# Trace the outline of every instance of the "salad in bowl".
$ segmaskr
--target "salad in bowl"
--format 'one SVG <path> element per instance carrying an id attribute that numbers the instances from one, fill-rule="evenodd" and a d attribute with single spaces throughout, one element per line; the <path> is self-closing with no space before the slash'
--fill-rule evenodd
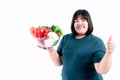
<path id="1" fill-rule="evenodd" d="M 36 39 L 39 44 L 40 45 L 44 47 L 50 47 L 54 46 L 59 42 L 60 38 L 63 34 L 63 32 L 61 28 L 55 25 L 51 25 L 53 26 L 48 27 L 50 26 L 40 26 L 36 27 L 34 26 L 30 27 L 30 32 L 32 36 Z"/>

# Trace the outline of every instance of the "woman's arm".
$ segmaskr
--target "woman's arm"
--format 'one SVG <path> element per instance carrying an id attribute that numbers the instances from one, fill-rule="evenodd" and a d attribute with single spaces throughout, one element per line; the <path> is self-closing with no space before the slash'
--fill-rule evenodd
<path id="1" fill-rule="evenodd" d="M 98 73 L 102 74 L 106 74 L 110 69 L 112 64 L 112 54 L 110 54 L 106 53 L 103 58 L 100 62 L 101 63 L 95 63 L 95 67 Z"/>
<path id="2" fill-rule="evenodd" d="M 59 55 L 53 47 L 49 48 L 47 48 L 47 50 L 49 53 L 51 59 L 56 66 L 58 66 L 62 65 L 62 57 L 60 56 Z"/>
<path id="3" fill-rule="evenodd" d="M 112 64 L 112 54 L 115 48 L 115 45 L 112 41 L 112 37 L 110 35 L 110 37 L 107 44 L 107 49 L 106 53 L 103 58 L 100 62 L 101 63 L 95 63 L 95 67 L 98 72 L 98 73 L 102 74 L 106 74 L 110 69 Z"/>

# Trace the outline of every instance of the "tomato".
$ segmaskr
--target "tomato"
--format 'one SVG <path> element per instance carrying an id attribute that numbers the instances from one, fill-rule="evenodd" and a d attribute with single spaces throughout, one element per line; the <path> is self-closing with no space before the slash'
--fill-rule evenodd
<path id="1" fill-rule="evenodd" d="M 39 28 L 35 28 L 35 37 L 38 38 L 40 37 L 40 29 Z"/>
<path id="2" fill-rule="evenodd" d="M 47 28 L 41 28 L 40 30 L 43 35 L 44 33 L 46 29 Z"/>
<path id="3" fill-rule="evenodd" d="M 46 28 L 40 28 L 40 32 L 39 33 L 40 37 L 44 37 L 44 35 Z"/>
<path id="4" fill-rule="evenodd" d="M 45 36 L 40 39 L 43 40 L 43 41 L 49 38 L 48 36 Z"/>
<path id="5" fill-rule="evenodd" d="M 35 28 L 33 27 L 30 28 L 30 33 L 31 33 L 34 38 L 35 36 Z"/>
<path id="6" fill-rule="evenodd" d="M 53 29 L 45 29 L 44 32 L 44 36 L 47 36 L 48 33 L 53 31 L 51 30 Z"/>
<path id="7" fill-rule="evenodd" d="M 61 35 L 59 31 L 57 34 L 60 38 Z"/>
<path id="8" fill-rule="evenodd" d="M 52 32 L 52 29 L 48 29 L 47 28 L 48 32 Z"/>

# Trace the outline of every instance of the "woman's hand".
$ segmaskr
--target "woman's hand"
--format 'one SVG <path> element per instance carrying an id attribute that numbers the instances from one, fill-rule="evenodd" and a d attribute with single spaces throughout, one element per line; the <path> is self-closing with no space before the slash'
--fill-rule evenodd
<path id="1" fill-rule="evenodd" d="M 113 52 L 115 48 L 115 44 L 112 40 L 112 36 L 110 36 L 107 43 L 107 51 L 109 54 L 113 53 Z"/>
<path id="2" fill-rule="evenodd" d="M 46 50 L 48 48 L 40 45 L 36 45 L 40 48 Z"/>
<path id="3" fill-rule="evenodd" d="M 39 45 L 37 45 L 39 48 L 50 51 L 54 48 L 52 47 L 46 47 Z"/>

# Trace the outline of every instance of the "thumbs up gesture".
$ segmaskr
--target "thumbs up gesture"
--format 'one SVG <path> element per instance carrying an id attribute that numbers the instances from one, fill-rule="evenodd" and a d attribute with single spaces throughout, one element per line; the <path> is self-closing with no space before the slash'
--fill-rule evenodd
<path id="1" fill-rule="evenodd" d="M 110 36 L 107 43 L 107 50 L 109 54 L 113 53 L 113 52 L 115 48 L 115 44 L 112 40 L 112 36 Z"/>

